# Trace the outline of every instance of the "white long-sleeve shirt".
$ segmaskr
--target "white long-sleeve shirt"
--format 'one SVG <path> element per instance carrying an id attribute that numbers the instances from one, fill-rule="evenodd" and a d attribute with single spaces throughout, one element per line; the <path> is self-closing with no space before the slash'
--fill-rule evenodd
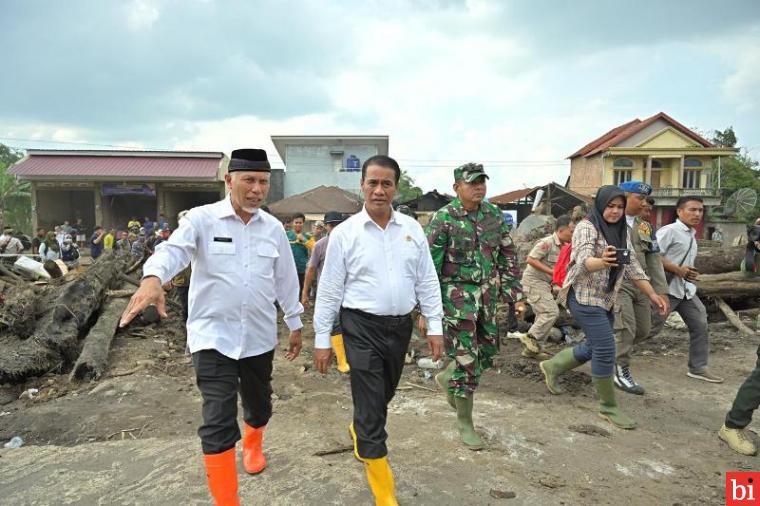
<path id="1" fill-rule="evenodd" d="M 192 209 L 184 218 L 168 240 L 161 243 L 144 265 L 144 276 L 153 275 L 159 277 L 163 285 L 192 262 L 187 330 L 190 353 L 205 349 L 214 349 L 231 358 L 236 359 L 263 354 L 275 348 L 277 341 L 277 333 L 275 299 L 279 302 L 285 316 L 285 322 L 291 331 L 302 328 L 300 316 L 304 309 L 299 301 L 299 283 L 291 250 L 283 228 L 278 220 L 263 211 L 257 211 L 247 225 L 237 216 L 228 197 L 222 201 Z"/>
<path id="2" fill-rule="evenodd" d="M 325 261 L 318 286 L 314 318 L 315 348 L 331 348 L 330 333 L 334 321 L 341 306 L 383 316 L 398 316 L 410 313 L 419 300 L 421 312 L 426 319 L 429 335 L 441 335 L 443 314 L 440 286 L 422 227 L 413 219 L 395 211 L 384 230 L 372 220 L 366 210 L 362 211 L 348 219 L 331 232 Z"/>

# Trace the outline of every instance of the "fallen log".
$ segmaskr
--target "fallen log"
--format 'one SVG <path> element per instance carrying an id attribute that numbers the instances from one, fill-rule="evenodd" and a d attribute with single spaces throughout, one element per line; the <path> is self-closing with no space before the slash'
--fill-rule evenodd
<path id="1" fill-rule="evenodd" d="M 97 379 L 101 377 L 107 368 L 108 356 L 112 340 L 117 329 L 122 314 L 129 303 L 129 299 L 115 298 L 106 301 L 96 323 L 90 330 L 86 338 L 81 352 L 70 374 L 70 379 Z"/>
<path id="2" fill-rule="evenodd" d="M 741 246 L 737 247 L 717 248 L 699 248 L 694 266 L 701 274 L 718 274 L 738 271 L 742 260 L 746 253 L 746 246 Z"/>
<path id="3" fill-rule="evenodd" d="M 139 287 L 140 285 L 140 281 L 127 275 L 123 273 L 118 274 L 118 279 L 134 286 Z M 165 304 L 182 313 L 183 309 L 181 305 L 175 301 L 165 296 Z M 158 321 L 157 319 L 153 321 Z"/>
<path id="4" fill-rule="evenodd" d="M 755 332 L 744 324 L 741 320 L 722 298 L 715 296 L 714 300 L 723 314 L 724 314 L 730 323 L 742 334 L 747 337 L 754 336 Z"/>
<path id="5" fill-rule="evenodd" d="M 23 340 L 16 336 L 10 336 L 0 342 L 0 382 L 17 382 L 52 369 L 65 367 L 77 358 L 80 350 L 79 337 L 91 324 L 91 317 L 97 314 L 109 285 L 117 279 L 117 275 L 128 265 L 130 256 L 105 253 L 80 276 L 75 280 L 63 286 L 49 307 L 37 321 L 31 337 Z"/>
<path id="6" fill-rule="evenodd" d="M 730 272 L 728 273 L 705 275 L 700 275 L 696 283 L 697 289 L 700 296 L 728 298 L 751 297 L 760 297 L 760 277 L 747 277 L 743 272 Z"/>

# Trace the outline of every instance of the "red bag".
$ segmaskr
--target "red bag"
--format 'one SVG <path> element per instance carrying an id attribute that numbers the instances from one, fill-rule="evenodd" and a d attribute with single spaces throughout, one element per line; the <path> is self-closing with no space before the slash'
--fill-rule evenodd
<path id="1" fill-rule="evenodd" d="M 562 246 L 562 247 L 553 271 L 552 284 L 562 288 L 567 272 L 567 268 L 569 264 L 572 250 L 572 243 L 568 243 Z"/>

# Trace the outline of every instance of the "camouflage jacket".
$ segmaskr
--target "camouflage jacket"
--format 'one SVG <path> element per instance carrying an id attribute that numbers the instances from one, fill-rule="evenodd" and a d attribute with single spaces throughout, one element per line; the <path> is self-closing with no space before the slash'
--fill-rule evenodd
<path id="1" fill-rule="evenodd" d="M 444 300 L 447 296 L 447 285 L 499 286 L 502 297 L 509 302 L 520 301 L 523 297 L 520 281 L 521 274 L 517 262 L 514 246 L 506 224 L 500 211 L 495 205 L 486 202 L 482 203 L 477 213 L 468 213 L 463 208 L 460 200 L 457 198 L 436 212 L 426 230 L 431 254 L 442 288 Z"/>

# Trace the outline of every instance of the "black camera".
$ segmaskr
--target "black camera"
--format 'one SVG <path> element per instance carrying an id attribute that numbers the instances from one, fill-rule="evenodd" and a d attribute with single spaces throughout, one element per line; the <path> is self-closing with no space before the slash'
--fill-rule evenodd
<path id="1" fill-rule="evenodd" d="M 630 250 L 624 249 L 616 248 L 616 263 L 619 265 L 625 265 L 630 264 Z"/>

